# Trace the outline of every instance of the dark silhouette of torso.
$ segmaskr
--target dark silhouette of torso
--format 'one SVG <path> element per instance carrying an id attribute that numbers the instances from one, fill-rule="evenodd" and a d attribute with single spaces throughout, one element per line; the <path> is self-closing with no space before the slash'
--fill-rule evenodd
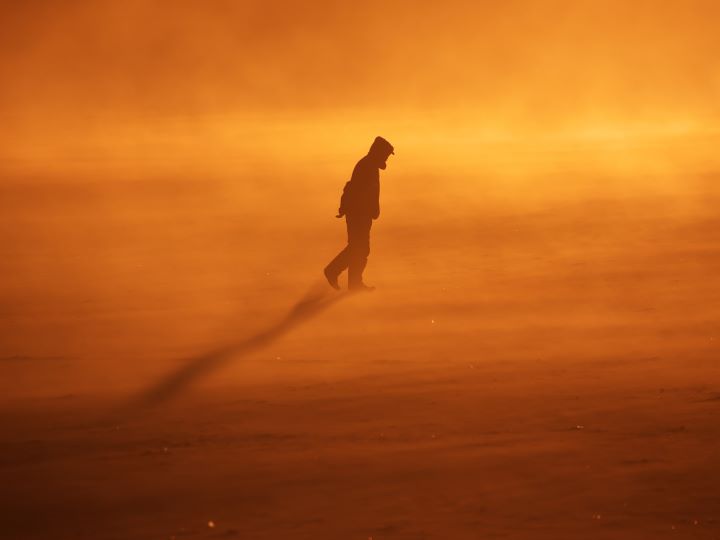
<path id="1" fill-rule="evenodd" d="M 378 165 L 371 155 L 366 155 L 355 165 L 350 181 L 346 186 L 339 213 L 340 216 L 345 215 L 356 217 L 369 217 L 376 220 L 379 216 L 379 195 L 380 189 Z"/>

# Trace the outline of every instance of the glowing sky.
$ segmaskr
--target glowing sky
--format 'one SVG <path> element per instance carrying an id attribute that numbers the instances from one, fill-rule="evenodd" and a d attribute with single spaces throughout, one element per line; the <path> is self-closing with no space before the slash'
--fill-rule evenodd
<path id="1" fill-rule="evenodd" d="M 78 148 L 92 141 L 121 141 L 129 137 L 135 146 L 195 137 L 244 139 L 250 149 L 256 137 L 273 139 L 278 132 L 258 134 L 258 128 L 333 129 L 316 140 L 336 140 L 345 125 L 349 136 L 376 129 L 406 137 L 472 140 L 501 139 L 529 133 L 535 136 L 571 134 L 578 137 L 715 130 L 720 124 L 720 32 L 720 3 L 709 1 L 618 1 L 390 2 L 321 2 L 100 0 L 95 2 L 30 0 L 2 5 L 3 31 L 0 35 L 0 114 L 5 125 L 4 154 L 12 156 L 15 147 L 21 155 L 68 152 L 68 140 Z"/>

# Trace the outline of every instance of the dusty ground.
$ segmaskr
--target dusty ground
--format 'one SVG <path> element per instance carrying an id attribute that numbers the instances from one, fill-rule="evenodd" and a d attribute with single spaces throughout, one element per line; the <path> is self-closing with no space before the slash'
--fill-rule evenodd
<path id="1" fill-rule="evenodd" d="M 271 205 L 252 207 L 248 199 L 263 201 L 262 183 L 241 196 L 218 185 L 162 178 L 131 182 L 5 177 L 0 200 L 0 387 L 2 391 L 0 525 L 3 539 L 154 539 L 163 538 L 334 539 L 639 539 L 720 537 L 720 369 L 718 365 L 720 305 L 717 174 L 690 177 L 682 194 L 593 190 L 518 207 L 491 201 L 451 201 L 457 211 L 432 212 L 432 200 L 405 209 L 397 185 L 386 184 L 384 214 L 376 226 L 368 279 L 379 291 L 341 301 L 264 349 L 237 358 L 154 409 L 122 409 L 131 398 L 202 352 L 240 340 L 274 323 L 317 279 L 319 269 L 342 245 L 342 226 L 313 206 L 275 215 Z"/>

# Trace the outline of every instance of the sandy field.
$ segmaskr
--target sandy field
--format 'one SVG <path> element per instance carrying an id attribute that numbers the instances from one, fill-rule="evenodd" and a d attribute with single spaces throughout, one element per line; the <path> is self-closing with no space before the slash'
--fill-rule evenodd
<path id="1" fill-rule="evenodd" d="M 671 180 L 648 173 L 641 188 L 623 174 L 565 171 L 523 180 L 546 186 L 543 197 L 515 199 L 510 181 L 494 177 L 424 178 L 434 191 L 409 194 L 410 177 L 392 164 L 384 174 L 382 217 L 375 225 L 367 281 L 379 288 L 374 293 L 334 299 L 320 279 L 322 266 L 343 246 L 343 225 L 332 217 L 341 180 L 277 184 L 263 176 L 115 173 L 109 175 L 5 172 L 0 187 L 0 534 L 8 540 L 237 538 L 242 539 L 684 539 L 720 539 L 720 236 L 720 174 L 699 171 Z M 309 289 L 327 304 L 253 347 L 241 349 L 246 340 L 273 328 Z M 145 397 L 190 363 L 204 363 L 219 351 L 224 359 L 188 376 L 173 392 L 149 403 Z M 449 182 L 481 185 L 469 199 L 459 189 L 441 189 Z M 506 191 L 482 189 L 505 182 Z"/>

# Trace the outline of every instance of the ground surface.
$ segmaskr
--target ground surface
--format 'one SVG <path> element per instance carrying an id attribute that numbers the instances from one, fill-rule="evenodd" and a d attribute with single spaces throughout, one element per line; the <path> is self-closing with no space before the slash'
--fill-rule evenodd
<path id="1" fill-rule="evenodd" d="M 15 178 L 3 184 L 0 216 L 1 355 L 0 531 L 5 539 L 147 539 L 172 538 L 323 539 L 639 539 L 720 537 L 720 346 L 720 247 L 716 174 L 690 178 L 683 194 L 586 194 L 521 208 L 484 203 L 459 207 L 456 213 L 402 212 L 395 188 L 388 187 L 383 219 L 376 224 L 368 279 L 379 291 L 339 302 L 265 347 L 236 357 L 153 408 L 127 408 L 133 397 L 208 350 L 238 342 L 272 325 L 316 282 L 321 266 L 342 245 L 340 225 L 329 219 L 257 221 L 221 193 L 189 182 L 96 182 Z"/>

